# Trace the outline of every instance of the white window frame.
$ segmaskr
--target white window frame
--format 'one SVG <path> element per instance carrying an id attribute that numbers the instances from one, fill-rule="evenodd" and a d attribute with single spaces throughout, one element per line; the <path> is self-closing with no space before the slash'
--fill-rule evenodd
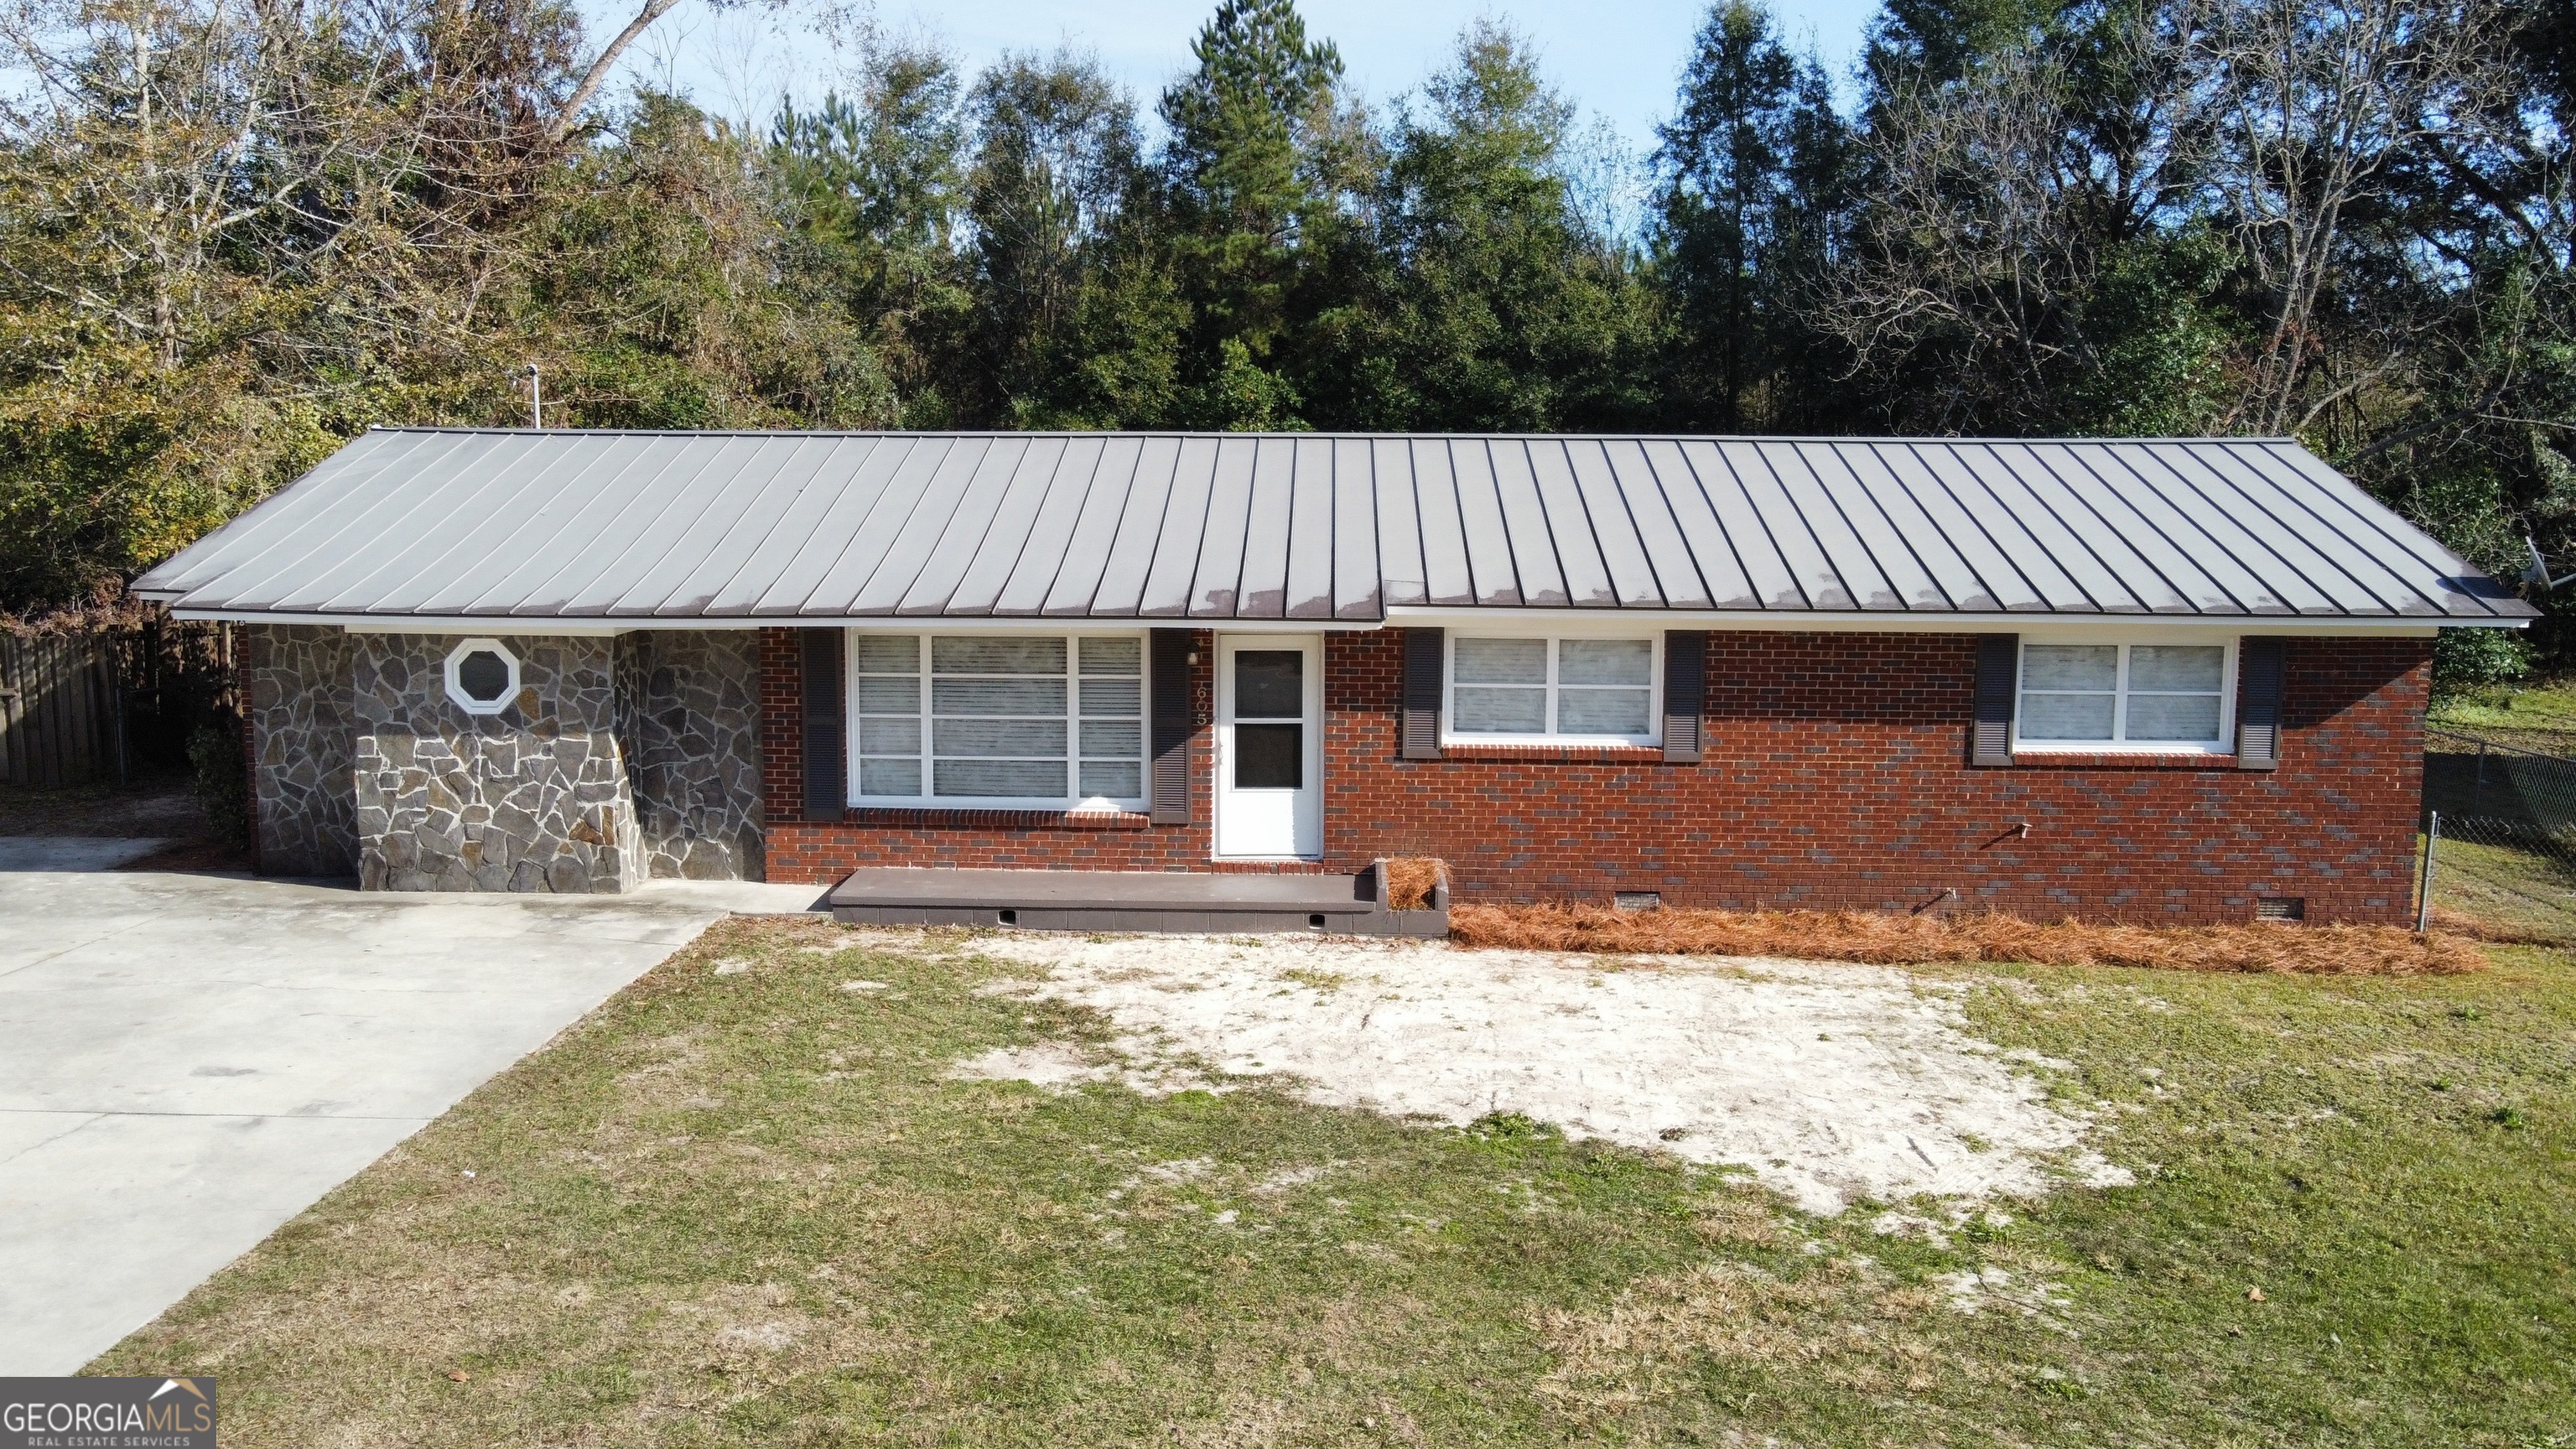
<path id="1" fill-rule="evenodd" d="M 1664 641 L 1660 631 L 1507 628 L 1444 631 L 1440 712 L 1440 730 L 1443 747 L 1471 748 L 1480 746 L 1567 748 L 1660 747 L 1663 716 L 1664 680 Z M 1648 688 L 1648 732 L 1634 735 L 1614 734 L 1513 733 L 1459 732 L 1453 727 L 1456 645 L 1462 639 L 1544 640 L 1548 649 L 1547 713 L 1552 726 L 1556 718 L 1560 685 L 1557 680 L 1560 640 L 1646 642 L 1650 663 Z"/>
<path id="2" fill-rule="evenodd" d="M 478 716 L 496 716 L 513 707 L 522 688 L 521 662 L 516 652 L 490 636 L 464 639 L 448 653 L 442 667 L 444 689 L 451 701 L 467 714 Z M 504 662 L 506 673 L 506 689 L 493 701 L 478 701 L 463 688 L 459 676 L 460 665 L 471 654 L 492 652 Z"/>
<path id="3" fill-rule="evenodd" d="M 2013 751 L 2017 753 L 2054 754 L 2226 755 L 2234 753 L 2234 710 L 2237 692 L 2238 642 L 2234 635 L 2216 638 L 2201 634 L 2163 631 L 2143 633 L 2024 634 L 2016 654 L 2013 702 Z M 2128 712 L 2130 651 L 2133 647 L 2177 646 L 2220 648 L 2222 655 L 2217 738 L 2203 742 L 2164 740 L 2132 741 L 2117 737 L 2125 732 Z M 2113 697 L 2113 740 L 2049 740 L 2023 735 L 2023 678 L 2027 652 L 2033 645 L 2119 647 Z"/>
<path id="4" fill-rule="evenodd" d="M 1141 812 L 1149 808 L 1152 770 L 1152 650 L 1148 631 L 1123 629 L 1047 630 L 966 630 L 934 627 L 845 629 L 844 662 L 845 757 L 847 802 L 854 808 L 924 810 L 1008 809 L 1059 812 Z M 1134 640 L 1139 650 L 1139 783 L 1145 793 L 1132 797 L 973 797 L 933 795 L 933 679 L 929 641 L 933 636 L 991 638 L 1046 638 L 1066 641 L 1068 787 L 1078 788 L 1080 758 L 1080 644 L 1085 638 Z M 858 644 L 862 637 L 905 636 L 915 640 L 919 665 L 922 794 L 913 797 L 861 794 Z"/>

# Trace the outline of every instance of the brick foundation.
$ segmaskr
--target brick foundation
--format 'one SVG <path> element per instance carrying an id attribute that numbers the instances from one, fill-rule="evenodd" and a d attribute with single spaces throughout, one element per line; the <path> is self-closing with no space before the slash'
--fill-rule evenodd
<path id="1" fill-rule="evenodd" d="M 2010 770 L 1967 765 L 1974 645 L 1972 635 L 1712 633 L 1704 764 L 1665 766 L 1656 750 L 1475 749 L 1434 762 L 1397 758 L 1400 634 L 1378 631 L 1326 634 L 1325 869 L 1354 870 L 1385 854 L 1431 854 L 1452 862 L 1460 900 L 1605 899 L 1613 889 L 1656 890 L 1675 905 L 1996 908 L 2033 916 L 2169 922 L 2249 919 L 2257 896 L 2304 897 L 2308 920 L 2408 920 L 2431 643 L 2422 639 L 2298 639 L 2289 644 L 2280 769 L 2239 772 L 2228 757 L 2026 756 Z M 997 812 L 847 812 L 835 823 L 802 822 L 801 668 L 796 630 L 769 629 L 761 637 L 762 746 L 770 879 L 821 884 L 863 864 L 1146 870 L 1211 870 L 1209 738 L 1213 636 L 1197 635 L 1189 826 L 1153 826 L 1141 816 Z"/>

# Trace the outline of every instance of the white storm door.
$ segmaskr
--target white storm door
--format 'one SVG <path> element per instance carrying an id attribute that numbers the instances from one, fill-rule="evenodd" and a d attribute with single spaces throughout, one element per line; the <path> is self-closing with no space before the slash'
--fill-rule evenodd
<path id="1" fill-rule="evenodd" d="M 1319 858 L 1322 853 L 1321 649 L 1319 636 L 1220 635 L 1217 646 L 1215 854 L 1222 858 Z"/>

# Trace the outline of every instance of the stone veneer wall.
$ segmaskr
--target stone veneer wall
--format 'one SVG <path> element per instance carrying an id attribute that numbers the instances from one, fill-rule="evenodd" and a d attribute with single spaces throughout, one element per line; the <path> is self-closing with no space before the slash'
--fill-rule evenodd
<path id="1" fill-rule="evenodd" d="M 350 775 L 353 741 L 350 691 L 354 639 L 337 628 L 251 624 L 243 630 L 243 679 L 250 744 L 255 850 L 261 871 L 279 875 L 345 876 L 356 872 L 357 847 Z"/>
<path id="2" fill-rule="evenodd" d="M 646 873 L 655 877 L 757 880 L 765 879 L 761 779 L 758 631 L 746 630 L 647 630 L 628 633 L 617 640 L 618 717 Z"/>
<path id="3" fill-rule="evenodd" d="M 509 709 L 492 716 L 467 715 L 445 694 L 444 659 L 463 636 L 353 635 L 354 796 L 361 887 L 393 890 L 615 892 L 635 886 L 644 876 L 644 852 L 617 728 L 616 641 L 610 638 L 522 637 L 502 641 L 519 658 L 522 689 Z"/>

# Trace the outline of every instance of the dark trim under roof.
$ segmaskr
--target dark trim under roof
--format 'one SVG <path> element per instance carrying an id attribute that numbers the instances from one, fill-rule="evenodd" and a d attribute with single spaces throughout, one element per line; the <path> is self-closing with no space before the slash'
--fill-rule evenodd
<path id="1" fill-rule="evenodd" d="M 370 430 L 285 490 L 146 575 L 135 590 L 195 616 L 342 619 L 361 625 L 424 619 L 612 625 L 621 621 L 1001 618 L 1382 621 L 1391 607 L 1945 619 L 2098 616 L 2472 624 L 2518 622 L 2537 613 L 2288 439 L 2049 440 L 1123 433 L 606 432 L 403 428 Z"/>

